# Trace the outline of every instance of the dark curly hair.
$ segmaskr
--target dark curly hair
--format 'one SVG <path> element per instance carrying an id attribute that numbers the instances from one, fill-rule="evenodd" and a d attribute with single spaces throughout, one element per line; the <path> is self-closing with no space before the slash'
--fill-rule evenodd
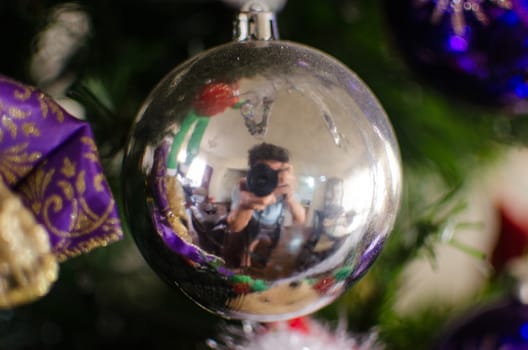
<path id="1" fill-rule="evenodd" d="M 266 143 L 261 143 L 251 148 L 248 152 L 248 162 L 250 167 L 254 166 L 257 162 L 265 160 L 273 160 L 281 162 L 289 162 L 289 152 L 284 148 L 272 144 Z"/>

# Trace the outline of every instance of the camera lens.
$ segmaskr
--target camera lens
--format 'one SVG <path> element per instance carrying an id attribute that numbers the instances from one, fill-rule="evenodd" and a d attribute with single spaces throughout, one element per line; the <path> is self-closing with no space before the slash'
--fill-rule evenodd
<path id="1" fill-rule="evenodd" d="M 247 184 L 248 190 L 254 194 L 259 197 L 264 197 L 272 193 L 278 184 L 278 171 L 274 170 L 267 165 L 263 163 L 258 163 L 252 167 L 251 167 L 247 175 Z"/>

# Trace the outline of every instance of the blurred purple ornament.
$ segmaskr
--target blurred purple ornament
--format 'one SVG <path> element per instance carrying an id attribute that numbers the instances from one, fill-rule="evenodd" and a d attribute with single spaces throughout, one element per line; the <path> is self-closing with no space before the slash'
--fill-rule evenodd
<path id="1" fill-rule="evenodd" d="M 491 349 L 514 350 L 524 350 L 528 349 L 528 305 L 522 303 L 515 299 L 508 299 L 483 308 L 479 308 L 475 310 L 467 316 L 455 322 L 446 332 L 442 334 L 434 350 L 472 350 Z"/>
<path id="2" fill-rule="evenodd" d="M 71 116 L 48 96 L 36 89 L 4 77 L 0 76 L 0 178 L 19 195 L 26 206 L 48 233 L 53 253 L 59 261 L 87 252 L 97 247 L 104 246 L 123 237 L 116 206 L 101 166 L 89 124 Z"/>
<path id="3" fill-rule="evenodd" d="M 524 0 L 407 0 L 397 1 L 385 0 L 389 28 L 409 65 L 431 84 L 443 90 L 451 96 L 483 106 L 500 107 L 511 113 L 519 114 L 528 111 L 528 8 L 528 2 Z"/>

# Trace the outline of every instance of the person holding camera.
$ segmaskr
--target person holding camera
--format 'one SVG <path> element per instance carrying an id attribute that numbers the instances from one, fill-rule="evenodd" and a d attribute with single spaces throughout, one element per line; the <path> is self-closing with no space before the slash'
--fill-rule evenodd
<path id="1" fill-rule="evenodd" d="M 248 253 L 245 260 L 242 264 L 247 266 L 256 264 L 252 260 L 261 260 L 257 263 L 265 265 L 265 260 L 278 242 L 285 210 L 290 212 L 294 224 L 302 224 L 305 220 L 305 209 L 296 199 L 294 193 L 295 178 L 293 166 L 289 162 L 289 152 L 284 148 L 268 143 L 262 143 L 250 149 L 248 162 L 250 167 L 247 177 L 240 180 L 239 185 L 233 190 L 231 210 L 227 218 L 227 225 L 230 232 L 236 232 L 247 231 L 248 247 Z M 257 250 L 260 254 L 254 254 Z"/>

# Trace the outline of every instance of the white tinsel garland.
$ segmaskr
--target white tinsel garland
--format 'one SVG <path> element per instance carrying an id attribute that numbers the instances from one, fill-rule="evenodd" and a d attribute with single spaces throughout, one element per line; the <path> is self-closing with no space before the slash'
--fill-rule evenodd
<path id="1" fill-rule="evenodd" d="M 230 326 L 224 326 L 219 333 L 219 340 L 208 340 L 207 344 L 209 348 L 217 350 L 276 350 L 280 349 L 297 350 L 381 350 L 384 348 L 379 343 L 374 332 L 360 337 L 355 337 L 347 333 L 343 323 L 334 330 L 327 325 L 310 318 L 303 318 L 266 326 L 262 325 L 253 326 L 245 322 L 242 327 Z"/>

